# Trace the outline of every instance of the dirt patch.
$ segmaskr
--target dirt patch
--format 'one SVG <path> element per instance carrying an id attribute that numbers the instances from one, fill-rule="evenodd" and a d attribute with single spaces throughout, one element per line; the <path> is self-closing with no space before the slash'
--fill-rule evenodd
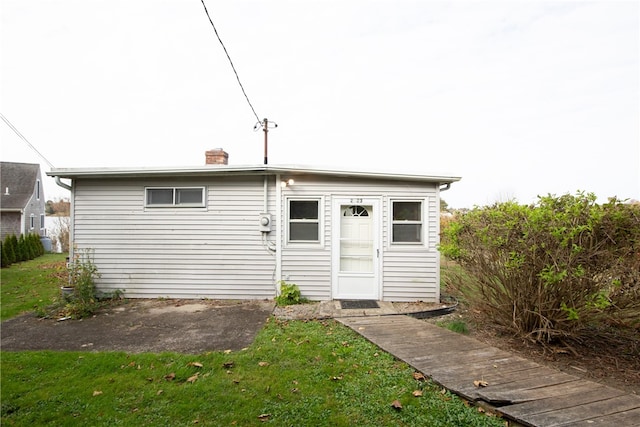
<path id="1" fill-rule="evenodd" d="M 95 315 L 87 319 L 73 320 L 41 319 L 29 313 L 3 322 L 1 326 L 1 346 L 3 351 L 12 350 L 114 351 L 139 352 L 174 352 L 196 354 L 208 351 L 225 350 L 239 350 L 250 345 L 273 310 L 273 301 L 165 300 L 127 300 L 118 305 L 102 309 Z"/>

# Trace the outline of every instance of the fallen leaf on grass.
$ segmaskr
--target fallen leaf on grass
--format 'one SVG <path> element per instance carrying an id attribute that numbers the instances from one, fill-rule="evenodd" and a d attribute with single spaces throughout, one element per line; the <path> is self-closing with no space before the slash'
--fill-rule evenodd
<path id="1" fill-rule="evenodd" d="M 266 414 L 266 413 L 258 416 L 258 419 L 263 422 L 269 421 L 269 419 L 271 416 L 271 414 Z"/>
<path id="2" fill-rule="evenodd" d="M 234 366 L 234 362 L 232 361 L 227 361 L 229 362 L 224 362 L 223 364 L 223 368 L 228 369 L 232 368 Z"/>
<path id="3" fill-rule="evenodd" d="M 418 381 L 426 381 L 426 377 L 420 372 L 414 372 L 413 374 L 413 378 Z"/>
<path id="4" fill-rule="evenodd" d="M 474 386 L 479 387 L 487 387 L 489 385 L 488 382 L 487 382 L 483 380 L 476 380 L 473 382 Z"/>
<path id="5" fill-rule="evenodd" d="M 421 397 L 423 395 L 423 391 L 421 390 L 414 390 L 412 393 L 413 396 L 416 397 Z"/>
<path id="6" fill-rule="evenodd" d="M 257 364 L 261 367 L 264 367 L 269 366 L 269 363 L 264 361 L 262 361 Z"/>
<path id="7" fill-rule="evenodd" d="M 161 389 L 157 391 L 156 395 L 158 395 L 158 396 L 162 394 L 163 392 L 163 390 Z"/>
<path id="8" fill-rule="evenodd" d="M 229 354 L 233 351 L 229 349 L 226 350 L 222 353 L 227 354 Z"/>
<path id="9" fill-rule="evenodd" d="M 198 379 L 199 373 L 197 373 L 191 376 L 192 377 L 187 378 L 186 382 L 193 383 Z"/>
<path id="10" fill-rule="evenodd" d="M 402 405 L 399 400 L 394 400 L 391 405 L 394 409 L 398 410 L 398 411 L 402 409 Z"/>
<path id="11" fill-rule="evenodd" d="M 333 376 L 331 379 L 334 381 L 342 380 L 343 378 L 343 376 Z"/>
<path id="12" fill-rule="evenodd" d="M 103 394 L 103 392 L 101 391 L 95 390 L 97 391 L 93 391 L 93 395 L 94 397 Z"/>
<path id="13" fill-rule="evenodd" d="M 199 362 L 190 362 L 186 365 L 189 366 L 191 366 L 201 368 L 203 367 L 203 364 Z"/>
<path id="14" fill-rule="evenodd" d="M 167 381 L 171 381 L 175 379 L 175 373 L 171 373 L 169 374 L 164 376 L 164 377 Z"/>

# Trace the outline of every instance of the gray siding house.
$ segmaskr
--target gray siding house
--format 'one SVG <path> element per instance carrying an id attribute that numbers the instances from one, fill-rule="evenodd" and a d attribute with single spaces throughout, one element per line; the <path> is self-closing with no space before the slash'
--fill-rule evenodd
<path id="1" fill-rule="evenodd" d="M 0 189 L 1 193 L 0 200 L 0 238 L 4 239 L 7 235 L 14 234 L 18 236 L 25 234 L 36 233 L 42 236 L 45 234 L 45 201 L 39 164 L 4 162 L 0 162 Z"/>
<path id="2" fill-rule="evenodd" d="M 121 290 L 128 298 L 156 298 L 270 299 L 276 295 L 279 281 L 298 284 L 303 296 L 313 300 L 346 299 L 373 299 L 391 301 L 439 301 L 439 193 L 460 178 L 453 177 L 384 173 L 288 166 L 231 166 L 227 164 L 227 154 L 221 150 L 207 151 L 207 164 L 199 167 L 161 168 L 55 169 L 47 173 L 71 191 L 72 241 L 77 250 L 89 249 L 94 252 L 94 261 L 101 274 L 97 284 L 101 291 Z M 59 179 L 72 180 L 67 185 Z"/>

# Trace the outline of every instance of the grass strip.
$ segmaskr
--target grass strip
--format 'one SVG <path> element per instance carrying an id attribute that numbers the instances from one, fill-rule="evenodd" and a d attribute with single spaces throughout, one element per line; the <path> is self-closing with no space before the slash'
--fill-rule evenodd
<path id="1" fill-rule="evenodd" d="M 312 426 L 383 425 L 408 426 L 503 426 L 505 420 L 485 415 L 429 381 L 415 378 L 411 367 L 379 349 L 349 329 L 333 321 L 285 321 L 270 318 L 252 346 L 240 352 L 213 352 L 199 355 L 104 352 L 97 353 L 67 352 L 1 352 L 2 404 L 1 425 L 239 425 L 246 426 L 266 424 Z M 402 405 L 400 410 L 391 406 L 396 400 Z"/>
<path id="2" fill-rule="evenodd" d="M 53 302 L 54 298 L 58 297 L 60 293 L 60 286 L 66 284 L 68 279 L 68 271 L 66 267 L 66 253 L 59 254 L 47 254 L 32 260 L 14 264 L 9 267 L 0 269 L 0 320 L 5 320 L 28 311 L 42 311 Z"/>

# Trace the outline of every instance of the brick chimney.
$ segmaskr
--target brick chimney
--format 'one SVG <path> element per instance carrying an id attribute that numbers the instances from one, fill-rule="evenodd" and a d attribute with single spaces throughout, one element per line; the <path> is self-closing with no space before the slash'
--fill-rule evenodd
<path id="1" fill-rule="evenodd" d="M 228 165 L 228 153 L 221 148 L 217 148 L 215 149 L 209 150 L 205 152 L 206 158 L 206 165 Z"/>

